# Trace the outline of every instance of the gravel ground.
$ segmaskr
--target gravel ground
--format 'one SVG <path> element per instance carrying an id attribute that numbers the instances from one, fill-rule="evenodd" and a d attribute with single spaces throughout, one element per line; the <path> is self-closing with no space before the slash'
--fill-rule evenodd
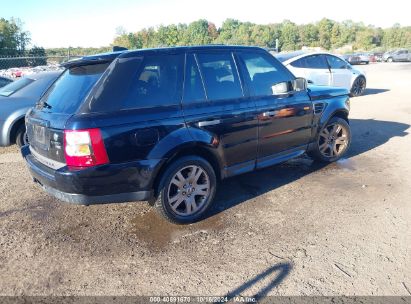
<path id="1" fill-rule="evenodd" d="M 158 217 L 146 203 L 115 204 L 84 207 L 61 203 L 47 195 L 33 183 L 16 147 L 0 148 L 0 295 L 224 295 L 228 294 L 261 295 L 411 295 L 411 206 L 411 138 L 409 134 L 411 121 L 411 63 L 365 65 L 369 88 L 365 96 L 352 99 L 351 121 L 353 141 L 348 157 L 334 164 L 320 167 L 307 158 L 301 158 L 268 169 L 227 180 L 219 188 L 217 201 L 209 218 L 199 223 L 186 226 L 175 226 Z"/>

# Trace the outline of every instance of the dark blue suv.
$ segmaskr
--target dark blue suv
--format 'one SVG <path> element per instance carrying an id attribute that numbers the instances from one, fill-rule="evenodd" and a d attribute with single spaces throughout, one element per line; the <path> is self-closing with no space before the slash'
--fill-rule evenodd
<path id="1" fill-rule="evenodd" d="M 86 57 L 67 63 L 65 72 L 60 76 L 26 117 L 26 124 L 30 145 L 21 149 L 33 177 L 46 191 L 61 200 L 81 204 L 108 203 L 147 200 L 152 201 L 161 214 L 171 221 L 179 223 L 189 223 L 200 219 L 211 204 L 215 195 L 217 182 L 222 179 L 279 163 L 307 152 L 316 159 L 328 162 L 335 161 L 347 151 L 351 138 L 348 121 L 349 103 L 348 91 L 340 88 L 322 87 L 306 87 L 305 79 L 298 79 L 271 55 L 260 47 L 217 46 L 166 48 L 116 52 Z"/>

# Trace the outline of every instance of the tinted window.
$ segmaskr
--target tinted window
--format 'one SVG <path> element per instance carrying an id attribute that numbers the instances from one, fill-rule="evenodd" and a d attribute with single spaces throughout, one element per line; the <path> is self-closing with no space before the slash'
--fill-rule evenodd
<path id="1" fill-rule="evenodd" d="M 11 95 L 25 87 L 34 81 L 35 80 L 25 77 L 11 83 L 1 88 L 0 89 L 0 95 L 2 96 L 6 96 L 6 97 Z"/>
<path id="2" fill-rule="evenodd" d="M 301 58 L 295 61 L 290 63 L 291 66 L 298 68 L 306 68 L 306 61 L 304 56 L 303 58 Z"/>
<path id="3" fill-rule="evenodd" d="M 345 69 L 347 65 L 346 62 L 334 56 L 327 55 L 327 59 L 329 64 L 332 69 Z"/>
<path id="4" fill-rule="evenodd" d="M 136 108 L 142 108 L 160 106 L 174 105 L 180 103 L 181 94 L 181 90 L 178 79 L 183 77 L 181 69 L 182 65 L 181 60 L 182 56 L 178 55 L 158 55 L 156 56 L 146 56 L 141 66 L 139 71 L 134 79 L 134 84 L 124 103 L 123 109 Z"/>
<path id="5" fill-rule="evenodd" d="M 186 68 L 186 75 L 184 89 L 185 87 L 184 98 L 184 102 L 196 102 L 203 101 L 206 99 L 204 90 L 201 78 L 196 61 L 193 54 L 189 54 L 187 57 Z"/>
<path id="6" fill-rule="evenodd" d="M 296 52 L 284 53 L 280 54 L 276 54 L 275 57 L 281 62 L 283 62 L 293 58 L 300 55 L 304 54 L 304 51 L 294 51 Z"/>
<path id="7" fill-rule="evenodd" d="M 2 87 L 10 83 L 11 82 L 13 81 L 10 80 L 5 78 L 1 78 L 0 76 L 0 87 Z"/>
<path id="8" fill-rule="evenodd" d="M 175 105 L 180 103 L 181 98 L 183 55 L 177 55 L 161 54 L 157 55 L 143 55 L 132 57 L 121 57 L 116 59 L 109 67 L 106 72 L 96 85 L 92 92 L 82 107 L 81 112 L 107 112 L 131 109 L 145 108 L 161 106 Z"/>
<path id="9" fill-rule="evenodd" d="M 237 98 L 243 96 L 241 87 L 231 53 L 212 53 L 210 54 L 198 54 L 198 58 L 206 88 L 207 95 L 208 99 L 213 100 Z"/>
<path id="10" fill-rule="evenodd" d="M 256 96 L 261 96 L 272 95 L 272 86 L 278 83 L 292 80 L 292 77 L 285 69 L 281 64 L 276 62 L 274 58 L 268 55 L 260 53 L 243 53 L 240 55 L 245 65 L 249 78 L 253 92 Z"/>
<path id="11" fill-rule="evenodd" d="M 47 109 L 56 113 L 65 113 L 70 114 L 76 111 L 91 89 L 106 69 L 109 63 L 105 63 L 103 64 L 86 65 L 84 66 L 72 67 L 66 70 L 59 79 L 55 82 L 53 84 L 47 92 L 41 99 L 41 103 L 47 103 Z"/>
<path id="12" fill-rule="evenodd" d="M 328 69 L 328 66 L 324 55 L 312 55 L 307 57 L 306 58 L 305 62 L 306 64 L 306 68 L 317 69 Z"/>

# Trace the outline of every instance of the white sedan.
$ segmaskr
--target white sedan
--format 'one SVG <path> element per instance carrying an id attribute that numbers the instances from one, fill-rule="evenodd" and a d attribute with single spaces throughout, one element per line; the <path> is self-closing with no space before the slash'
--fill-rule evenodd
<path id="1" fill-rule="evenodd" d="M 351 66 L 348 62 L 341 58 L 329 53 L 317 53 L 291 52 L 293 53 L 278 54 L 274 56 L 285 65 L 295 76 L 306 78 L 308 82 L 317 85 L 323 85 L 340 87 L 344 87 L 350 91 L 352 96 L 358 96 L 362 95 L 366 88 L 366 77 L 364 72 Z"/>

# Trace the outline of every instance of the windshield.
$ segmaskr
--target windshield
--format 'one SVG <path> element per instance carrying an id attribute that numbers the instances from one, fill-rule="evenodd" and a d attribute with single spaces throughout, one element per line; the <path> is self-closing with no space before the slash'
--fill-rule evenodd
<path id="1" fill-rule="evenodd" d="M 8 97 L 25 87 L 31 83 L 35 81 L 34 80 L 29 78 L 24 77 L 5 86 L 1 88 L 0 89 L 0 95 L 3 96 Z"/>
<path id="2" fill-rule="evenodd" d="M 40 105 L 52 112 L 58 113 L 71 114 L 75 112 L 90 91 L 93 86 L 101 76 L 106 69 L 109 63 L 99 63 L 101 64 L 96 64 L 72 67 L 66 70 L 62 75 L 49 89 L 40 101 Z"/>

